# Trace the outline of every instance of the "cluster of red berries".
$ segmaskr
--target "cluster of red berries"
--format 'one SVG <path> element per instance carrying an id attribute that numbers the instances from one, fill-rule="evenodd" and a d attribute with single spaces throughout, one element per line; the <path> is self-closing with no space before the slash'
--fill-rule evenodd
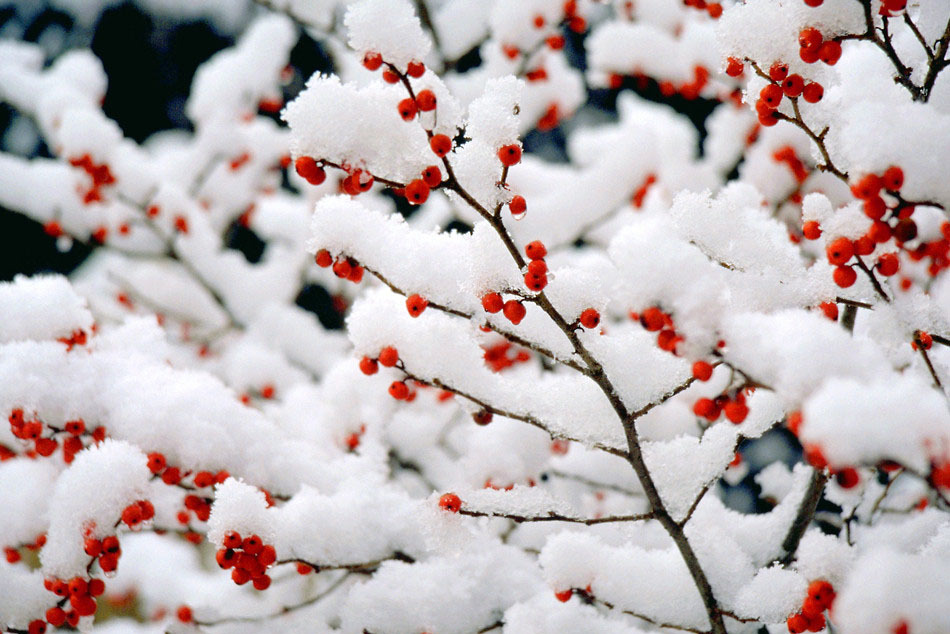
<path id="1" fill-rule="evenodd" d="M 693 80 L 677 85 L 672 82 L 667 80 L 659 82 L 658 87 L 661 94 L 665 97 L 670 97 L 677 94 L 688 100 L 694 100 L 698 98 L 703 88 L 707 85 L 709 77 L 709 70 L 702 66 L 696 65 L 693 69 Z"/>
<path id="2" fill-rule="evenodd" d="M 85 531 L 84 546 L 85 553 L 94 559 L 98 560 L 99 566 L 102 571 L 106 573 L 114 572 L 117 568 L 118 561 L 121 555 L 121 549 L 117 535 L 109 535 L 100 540 L 92 536 L 92 527 L 88 527 Z M 154 514 L 154 508 L 150 504 L 152 517 Z"/>
<path id="3" fill-rule="evenodd" d="M 310 184 L 316 186 L 322 184 L 326 179 L 326 173 L 322 166 L 313 158 L 308 156 L 302 156 L 297 158 L 294 164 L 296 172 Z"/>
<path id="4" fill-rule="evenodd" d="M 433 91 L 428 89 L 424 89 L 418 93 L 414 99 L 410 97 L 401 100 L 397 105 L 398 112 L 403 120 L 408 122 L 413 120 L 419 112 L 430 112 L 436 109 L 437 103 L 437 99 Z"/>
<path id="5" fill-rule="evenodd" d="M 44 579 L 44 587 L 49 591 L 64 599 L 68 599 L 69 607 L 68 611 L 59 605 L 49 608 L 45 614 L 46 622 L 55 627 L 59 627 L 66 624 L 74 628 L 78 625 L 79 618 L 94 615 L 97 609 L 96 597 L 101 596 L 105 590 L 105 583 L 100 579 L 94 578 L 87 580 L 82 577 L 77 576 L 68 581 L 52 578 Z M 29 632 L 45 632 L 45 627 L 34 629 L 34 624 L 43 625 L 43 621 L 37 620 L 30 624 Z"/>
<path id="6" fill-rule="evenodd" d="M 522 301 L 514 299 L 505 301 L 500 293 L 492 291 L 484 295 L 481 299 L 482 306 L 485 311 L 493 314 L 501 312 L 512 324 L 517 325 L 522 321 L 526 314 L 526 309 Z"/>
<path id="7" fill-rule="evenodd" d="M 154 518 L 155 512 L 153 504 L 148 500 L 139 500 L 128 506 L 124 509 L 120 517 L 122 523 L 125 523 L 131 530 L 136 530 L 144 524 Z"/>
<path id="8" fill-rule="evenodd" d="M 788 65 L 782 62 L 774 62 L 768 72 L 769 82 L 760 92 L 755 105 L 759 123 L 766 127 L 773 126 L 778 122 L 777 111 L 784 97 L 792 99 L 802 98 L 809 103 L 817 103 L 823 96 L 823 87 L 818 82 L 806 82 L 799 74 L 789 74 Z"/>
<path id="9" fill-rule="evenodd" d="M 7 562 L 11 564 L 14 564 L 20 561 L 22 557 L 17 547 L 4 547 L 4 556 Z M 33 543 L 24 544 L 23 546 L 30 551 L 37 551 L 45 545 L 47 537 L 45 533 L 38 536 Z"/>
<path id="10" fill-rule="evenodd" d="M 659 307 L 654 306 L 646 309 L 640 313 L 630 312 L 631 319 L 638 320 L 645 329 L 650 332 L 657 332 L 657 346 L 664 351 L 676 354 L 677 345 L 685 339 L 675 331 L 674 323 L 671 315 L 662 311 Z"/>
<path id="11" fill-rule="evenodd" d="M 189 471 L 182 472 L 180 468 L 168 465 L 166 457 L 162 453 L 154 452 L 147 455 L 147 465 L 149 469 L 155 476 L 159 476 L 166 485 L 175 486 L 183 483 L 193 472 Z M 210 487 L 215 484 L 222 483 L 230 477 L 229 471 L 222 470 L 215 473 L 208 471 L 199 471 L 191 477 L 192 485 L 196 488 L 203 488 Z"/>
<path id="12" fill-rule="evenodd" d="M 740 424 L 747 418 L 749 411 L 746 401 L 746 391 L 751 392 L 754 388 L 737 389 L 731 397 L 727 392 L 712 399 L 708 398 L 700 398 L 694 403 L 693 410 L 694 414 L 705 419 L 711 423 L 716 421 L 723 413 L 727 419 L 734 424 Z"/>
<path id="13" fill-rule="evenodd" d="M 824 580 L 815 580 L 809 585 L 807 595 L 803 602 L 800 612 L 788 618 L 786 623 L 788 630 L 791 634 L 800 634 L 804 632 L 821 632 L 826 626 L 824 611 L 832 608 L 836 594 L 832 585 Z"/>
<path id="14" fill-rule="evenodd" d="M 241 535 L 235 531 L 228 531 L 224 537 L 222 547 L 216 552 L 216 560 L 221 569 L 231 569 L 232 580 L 238 585 L 243 585 L 251 581 L 255 589 L 262 591 L 268 588 L 272 580 L 266 573 L 267 569 L 275 563 L 277 558 L 274 546 L 266 544 L 258 535 L 251 535 L 242 539 Z"/>
<path id="15" fill-rule="evenodd" d="M 404 197 L 411 205 L 422 205 L 428 198 L 431 190 L 439 186 L 442 181 L 442 176 L 440 168 L 434 164 L 426 167 L 421 173 L 421 177 L 413 180 L 408 183 L 405 188 L 395 189 L 393 191 L 396 195 Z"/>
<path id="16" fill-rule="evenodd" d="M 646 194 L 647 194 L 649 189 L 657 180 L 656 174 L 650 173 L 635 191 L 631 199 L 633 206 L 637 209 L 642 208 Z"/>
<path id="17" fill-rule="evenodd" d="M 852 266 L 847 264 L 854 256 L 870 255 L 875 249 L 875 242 L 870 233 L 853 241 L 843 237 L 839 237 L 831 241 L 826 248 L 826 255 L 829 263 L 836 267 L 833 273 L 833 278 L 838 287 L 847 288 L 854 284 L 857 276 Z M 898 272 L 900 265 L 898 256 L 892 252 L 880 256 L 875 265 L 876 270 L 883 276 L 892 276 Z"/>
<path id="18" fill-rule="evenodd" d="M 560 23 L 565 25 L 573 32 L 580 34 L 585 32 L 587 27 L 586 19 L 578 14 L 576 0 L 566 0 L 563 5 L 564 15 Z M 546 45 L 553 50 L 561 50 L 565 43 L 564 37 L 558 33 L 547 37 L 545 41 Z M 501 49 L 504 55 L 511 60 L 517 59 L 523 52 L 516 46 L 511 44 L 502 44 Z M 540 29 L 545 28 L 546 20 L 542 14 L 535 14 L 532 19 L 533 28 Z"/>
<path id="19" fill-rule="evenodd" d="M 936 240 L 919 244 L 917 248 L 907 252 L 911 260 L 915 261 L 919 261 L 929 257 L 931 261 L 927 268 L 928 275 L 934 277 L 944 270 L 950 267 L 950 222 L 944 222 L 941 226 L 942 237 Z"/>
<path id="20" fill-rule="evenodd" d="M 700 10 L 705 10 L 713 19 L 717 19 L 722 15 L 723 9 L 722 5 L 717 2 L 706 2 L 706 0 L 683 0 L 683 4 L 687 7 L 691 7 Z"/>
<path id="21" fill-rule="evenodd" d="M 78 419 L 66 422 L 62 428 L 58 428 L 44 424 L 38 420 L 27 421 L 23 409 L 15 408 L 8 418 L 12 434 L 19 439 L 33 443 L 33 447 L 27 452 L 27 456 L 33 458 L 38 456 L 49 457 L 61 446 L 57 436 L 65 436 L 62 440 L 63 458 L 64 462 L 68 464 L 72 462 L 76 454 L 85 448 L 83 438 L 87 437 L 97 444 L 106 438 L 106 429 L 101 426 L 97 427 L 91 432 L 87 431 L 85 423 L 82 419 Z M 3 448 L 7 451 L 0 451 L 0 458 L 13 456 L 8 454 L 9 449 Z M 49 436 L 45 435 L 49 430 Z"/>
<path id="22" fill-rule="evenodd" d="M 394 84 L 399 82 L 402 77 L 393 65 L 386 62 L 378 52 L 370 51 L 365 53 L 362 62 L 364 67 L 373 73 L 385 64 L 386 68 L 383 72 L 383 78 L 387 83 Z M 425 73 L 426 68 L 423 62 L 416 60 L 411 60 L 407 65 L 405 75 L 414 78 L 421 78 Z"/>
<path id="23" fill-rule="evenodd" d="M 804 183 L 810 173 L 801 160 L 792 146 L 787 145 L 780 148 L 773 153 L 773 159 L 777 162 L 786 164 L 789 169 L 792 173 L 798 184 Z"/>
<path id="24" fill-rule="evenodd" d="M 503 340 L 495 344 L 483 346 L 484 353 L 483 357 L 490 370 L 494 372 L 500 372 L 519 363 L 523 363 L 529 361 L 531 357 L 530 353 L 524 349 L 516 350 L 511 342 L 507 340 Z M 515 353 L 513 355 L 509 354 L 511 352 Z"/>
<path id="25" fill-rule="evenodd" d="M 828 65 L 835 65 L 840 58 L 842 51 L 841 43 L 834 40 L 825 40 L 820 31 L 813 27 L 808 27 L 799 32 L 799 55 L 801 60 L 808 64 L 812 64 L 821 61 Z"/>
<path id="26" fill-rule="evenodd" d="M 102 187 L 114 184 L 116 180 L 107 164 L 96 164 L 88 153 L 83 155 L 69 159 L 70 165 L 80 168 L 90 176 L 92 183 L 91 187 L 83 193 L 83 204 L 89 204 L 95 202 L 99 202 L 103 200 L 102 191 Z"/>
<path id="27" fill-rule="evenodd" d="M 364 268 L 354 259 L 349 257 L 340 256 L 335 259 L 326 249 L 319 249 L 315 255 L 315 263 L 322 268 L 330 268 L 332 265 L 332 271 L 338 278 L 347 280 L 357 284 L 361 282 L 365 272 Z"/>
<path id="28" fill-rule="evenodd" d="M 542 242 L 538 241 L 534 241 L 525 246 L 525 252 L 529 259 L 524 275 L 524 281 L 527 288 L 532 291 L 539 292 L 543 290 L 548 284 L 548 268 L 545 259 L 547 252 L 546 248 Z"/>
<path id="29" fill-rule="evenodd" d="M 359 366 L 361 371 L 367 375 L 374 375 L 378 370 L 379 365 L 386 367 L 401 367 L 398 351 L 395 347 L 388 346 L 381 349 L 377 358 L 363 357 L 360 361 Z M 417 394 L 415 390 L 412 390 L 407 382 L 402 380 L 398 380 L 391 383 L 388 389 L 388 393 L 396 400 L 404 400 L 411 403 L 415 398 Z"/>

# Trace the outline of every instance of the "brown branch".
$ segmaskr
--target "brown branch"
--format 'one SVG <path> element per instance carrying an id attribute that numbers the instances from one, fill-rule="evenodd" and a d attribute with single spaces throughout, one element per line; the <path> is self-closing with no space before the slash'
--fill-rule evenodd
<path id="1" fill-rule="evenodd" d="M 890 302 L 890 299 L 884 290 L 883 287 L 872 270 L 865 264 L 861 257 L 855 254 L 854 257 L 858 266 L 867 276 L 871 282 L 876 293 L 886 302 Z"/>
<path id="2" fill-rule="evenodd" d="M 550 475 L 564 479 L 574 480 L 595 489 L 600 489 L 609 490 L 631 496 L 640 496 L 641 493 L 612 484 L 605 483 L 593 480 L 577 474 L 573 474 L 553 469 L 546 472 Z"/>
<path id="3" fill-rule="evenodd" d="M 828 476 L 824 469 L 813 469 L 809 483 L 800 503 L 798 511 L 783 540 L 782 545 L 784 555 L 776 559 L 773 563 L 779 562 L 786 566 L 793 560 L 802 537 L 810 525 L 822 495 Z"/>
<path id="4" fill-rule="evenodd" d="M 583 524 L 588 526 L 605 523 L 647 521 L 655 518 L 653 513 L 648 513 L 620 516 L 607 516 L 596 518 L 589 518 L 566 516 L 554 511 L 549 511 L 544 515 L 537 515 L 531 516 L 507 513 L 471 510 L 463 508 L 458 512 L 462 515 L 473 517 L 487 517 L 508 519 L 516 523 L 535 522 L 550 522 L 554 521 Z"/>
<path id="5" fill-rule="evenodd" d="M 913 335 L 917 350 L 923 358 L 933 380 L 937 388 L 942 390 L 942 384 L 933 365 L 926 348 L 921 339 L 921 330 L 916 330 Z"/>
<path id="6" fill-rule="evenodd" d="M 347 564 L 316 564 L 301 558 L 295 558 L 280 560 L 276 561 L 276 565 L 289 564 L 287 563 L 303 564 L 309 566 L 316 572 L 320 572 L 328 570 L 343 570 L 353 573 L 371 573 L 378 569 L 384 562 L 391 561 L 400 561 L 406 563 L 415 563 L 416 559 L 402 552 L 396 551 L 392 556 L 366 562 L 353 563 Z"/>

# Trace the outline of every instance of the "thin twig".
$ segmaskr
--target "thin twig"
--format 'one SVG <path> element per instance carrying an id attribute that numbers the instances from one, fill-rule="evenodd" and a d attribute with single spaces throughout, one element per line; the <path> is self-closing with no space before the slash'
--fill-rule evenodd
<path id="1" fill-rule="evenodd" d="M 584 524 L 588 526 L 605 523 L 647 521 L 655 518 L 653 513 L 647 513 L 619 516 L 607 516 L 590 518 L 566 516 L 554 511 L 549 511 L 544 515 L 525 515 L 488 511 L 481 511 L 463 508 L 458 512 L 462 515 L 474 517 L 487 517 L 508 519 L 516 523 L 537 522 L 553 522 L 553 521 Z"/>

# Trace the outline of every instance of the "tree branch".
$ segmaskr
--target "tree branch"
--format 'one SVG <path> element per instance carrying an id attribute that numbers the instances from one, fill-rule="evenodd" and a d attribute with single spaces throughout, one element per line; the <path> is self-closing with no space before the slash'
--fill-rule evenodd
<path id="1" fill-rule="evenodd" d="M 589 518 L 566 516 L 551 510 L 544 515 L 536 515 L 532 516 L 497 512 L 480 511 L 463 508 L 458 513 L 472 517 L 487 517 L 508 519 L 516 523 L 535 522 L 550 522 L 554 521 L 583 524 L 588 526 L 605 523 L 647 521 L 655 518 L 653 513 L 647 513 L 619 516 L 607 516 L 596 518 Z"/>

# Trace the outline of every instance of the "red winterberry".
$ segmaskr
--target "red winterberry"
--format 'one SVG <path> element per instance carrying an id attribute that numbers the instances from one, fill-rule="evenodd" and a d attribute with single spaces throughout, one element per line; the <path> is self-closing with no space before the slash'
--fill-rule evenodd
<path id="1" fill-rule="evenodd" d="M 692 373 L 693 377 L 700 381 L 706 382 L 711 378 L 713 371 L 713 366 L 709 363 L 702 360 L 697 360 L 692 367 Z"/>
<path id="2" fill-rule="evenodd" d="M 434 92 L 428 89 L 426 89 L 419 92 L 416 97 L 416 105 L 419 111 L 426 112 L 434 110 L 437 104 L 437 100 Z"/>
<path id="3" fill-rule="evenodd" d="M 563 602 L 568 602 L 573 595 L 573 589 L 568 589 L 555 593 L 555 597 L 558 601 Z"/>
<path id="4" fill-rule="evenodd" d="M 833 41 L 826 41 L 821 46 L 819 50 L 819 59 L 829 65 L 835 65 L 840 58 L 842 51 L 840 43 Z"/>
<path id="5" fill-rule="evenodd" d="M 481 303 L 484 310 L 489 313 L 498 313 L 504 308 L 504 301 L 501 295 L 495 292 L 489 292 L 482 297 Z"/>
<path id="6" fill-rule="evenodd" d="M 316 186 L 322 184 L 326 178 L 326 174 L 323 168 L 319 166 L 313 157 L 304 156 L 296 158 L 295 165 L 295 169 L 297 173 L 309 183 Z"/>
<path id="7" fill-rule="evenodd" d="M 441 172 L 438 166 L 434 165 L 425 168 L 425 169 L 422 173 L 422 180 L 431 188 L 437 187 L 441 183 L 442 177 Z"/>
<path id="8" fill-rule="evenodd" d="M 807 221 L 803 223 L 803 234 L 806 239 L 811 240 L 816 240 L 821 236 L 822 232 L 820 225 L 817 221 Z"/>
<path id="9" fill-rule="evenodd" d="M 413 294 L 408 297 L 406 301 L 406 307 L 411 317 L 418 317 L 425 310 L 429 302 L 425 298 L 418 294 Z"/>
<path id="10" fill-rule="evenodd" d="M 891 276 L 897 273 L 900 267 L 900 260 L 896 253 L 886 253 L 881 255 L 876 264 L 875 267 L 882 276 Z"/>
<path id="11" fill-rule="evenodd" d="M 372 375 L 378 372 L 378 364 L 376 360 L 369 357 L 363 357 L 359 363 L 359 367 L 362 373 L 366 375 Z"/>
<path id="12" fill-rule="evenodd" d="M 853 245 L 850 239 L 843 237 L 838 237 L 829 244 L 826 248 L 826 253 L 829 263 L 836 265 L 842 265 L 848 262 L 854 254 Z"/>
<path id="13" fill-rule="evenodd" d="M 802 95 L 805 101 L 809 103 L 817 103 L 823 98 L 823 86 L 819 83 L 815 82 L 811 82 L 804 87 Z"/>
<path id="14" fill-rule="evenodd" d="M 178 607 L 176 614 L 178 620 L 184 623 L 192 622 L 193 616 L 191 608 L 185 605 L 183 605 Z"/>
<path id="15" fill-rule="evenodd" d="M 786 77 L 782 84 L 783 91 L 786 96 L 792 98 L 800 96 L 804 89 L 804 81 L 801 75 L 793 74 Z"/>
<path id="16" fill-rule="evenodd" d="M 596 328 L 600 322 L 600 314 L 595 308 L 589 308 L 580 313 L 579 322 L 584 328 L 591 329 Z"/>
<path id="17" fill-rule="evenodd" d="M 153 473 L 158 473 L 164 470 L 166 466 L 166 460 L 163 454 L 155 452 L 148 454 L 148 468 Z"/>
<path id="18" fill-rule="evenodd" d="M 378 358 L 379 363 L 385 367 L 394 367 L 399 360 L 398 352 L 396 348 L 389 346 L 383 348 L 380 352 Z"/>
<path id="19" fill-rule="evenodd" d="M 401 381 L 395 381 L 389 386 L 388 391 L 391 397 L 397 400 L 405 400 L 409 395 L 409 388 L 405 382 Z"/>
<path id="20" fill-rule="evenodd" d="M 383 62 L 382 56 L 376 52 L 371 51 L 364 54 L 362 62 L 364 67 L 371 71 L 375 71 L 379 69 Z"/>
<path id="21" fill-rule="evenodd" d="M 430 138 L 430 148 L 436 156 L 441 158 L 446 156 L 452 149 L 452 141 L 446 134 L 436 134 Z"/>
<path id="22" fill-rule="evenodd" d="M 522 302 L 515 300 L 508 300 L 503 307 L 503 314 L 509 321 L 515 325 L 517 325 L 522 321 L 526 314 L 526 308 Z"/>
<path id="23" fill-rule="evenodd" d="M 897 191 L 901 189 L 904 181 L 904 176 L 903 171 L 900 167 L 894 166 L 889 166 L 882 175 L 882 181 L 885 189 L 892 191 Z"/>
<path id="24" fill-rule="evenodd" d="M 727 61 L 727 65 L 725 70 L 726 74 L 732 77 L 736 77 L 740 76 L 743 72 L 744 68 L 742 61 L 734 57 L 730 57 Z"/>
<path id="25" fill-rule="evenodd" d="M 399 113 L 403 120 L 410 121 L 415 118 L 418 109 L 415 101 L 410 98 L 405 98 L 398 103 L 397 108 Z"/>
<path id="26" fill-rule="evenodd" d="M 777 109 L 781 102 L 783 95 L 783 91 L 778 85 L 772 84 L 767 84 L 760 92 L 760 100 L 772 109 Z"/>
<path id="27" fill-rule="evenodd" d="M 408 63 L 407 68 L 407 73 L 410 77 L 417 78 L 421 77 L 425 72 L 425 67 L 424 63 L 416 60 L 413 60 Z"/>
<path id="28" fill-rule="evenodd" d="M 745 420 L 749 412 L 749 408 L 744 402 L 736 401 L 730 401 L 723 406 L 723 412 L 728 420 L 735 424 L 740 424 Z"/>
<path id="29" fill-rule="evenodd" d="M 809 27 L 802 30 L 799 35 L 799 45 L 804 48 L 818 49 L 823 42 L 823 37 L 821 33 L 817 28 Z"/>
<path id="30" fill-rule="evenodd" d="M 526 212 L 526 202 L 524 197 L 519 195 L 515 195 L 509 203 L 509 209 L 512 215 L 518 216 Z"/>
<path id="31" fill-rule="evenodd" d="M 534 260 L 539 260 L 544 258 L 547 254 L 547 249 L 541 241 L 535 240 L 525 246 L 525 252 L 529 259 Z"/>
<path id="32" fill-rule="evenodd" d="M 847 288 L 853 285 L 856 281 L 857 275 L 853 268 L 846 266 L 839 266 L 834 269 L 833 276 L 834 281 L 840 288 Z"/>
<path id="33" fill-rule="evenodd" d="M 458 495 L 451 493 L 446 493 L 441 496 L 438 503 L 440 508 L 450 512 L 457 513 L 461 508 L 461 500 Z"/>
<path id="34" fill-rule="evenodd" d="M 781 62 L 774 62 L 770 68 L 768 74 L 772 81 L 776 82 L 780 82 L 786 78 L 788 74 L 788 65 Z"/>
<path id="35" fill-rule="evenodd" d="M 510 144 L 502 147 L 498 150 L 497 154 L 502 164 L 509 167 L 514 165 L 520 162 L 522 153 L 521 147 L 516 144 Z"/>
<path id="36" fill-rule="evenodd" d="M 235 531 L 229 531 L 225 533 L 222 543 L 224 547 L 230 549 L 235 549 L 241 547 L 243 540 L 240 534 Z"/>

